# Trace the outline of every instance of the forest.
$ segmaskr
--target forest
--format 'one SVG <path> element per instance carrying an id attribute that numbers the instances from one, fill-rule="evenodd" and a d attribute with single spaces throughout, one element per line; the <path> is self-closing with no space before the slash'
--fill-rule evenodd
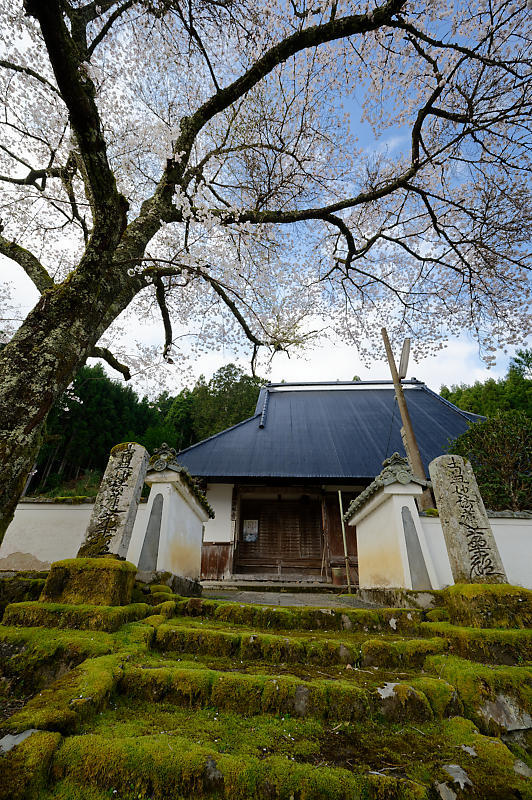
<path id="1" fill-rule="evenodd" d="M 185 387 L 173 398 L 165 391 L 154 401 L 139 397 L 131 388 L 109 378 L 100 365 L 82 367 L 71 385 L 54 406 L 48 418 L 44 444 L 39 453 L 26 493 L 52 496 L 92 495 L 96 493 L 112 447 L 120 441 L 136 441 L 152 452 L 164 442 L 180 450 L 253 415 L 260 388 L 267 381 L 248 375 L 233 363 L 221 367 L 208 382 L 201 375 L 192 388 Z"/>

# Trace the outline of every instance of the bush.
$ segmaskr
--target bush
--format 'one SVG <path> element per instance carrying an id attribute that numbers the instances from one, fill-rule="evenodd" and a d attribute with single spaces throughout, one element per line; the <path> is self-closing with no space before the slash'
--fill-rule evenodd
<path id="1" fill-rule="evenodd" d="M 519 510 L 532 509 L 532 421 L 523 411 L 499 411 L 495 416 L 480 423 L 475 423 L 450 446 L 449 452 L 459 455 L 470 461 L 476 476 L 481 494 L 487 507 L 493 510 Z"/>

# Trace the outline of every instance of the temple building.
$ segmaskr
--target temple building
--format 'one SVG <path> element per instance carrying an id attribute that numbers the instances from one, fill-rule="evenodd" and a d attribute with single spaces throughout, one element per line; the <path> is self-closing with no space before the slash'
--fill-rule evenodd
<path id="1" fill-rule="evenodd" d="M 202 482 L 216 517 L 205 524 L 202 558 L 202 579 L 236 579 L 256 577 L 288 581 L 305 579 L 344 584 L 347 576 L 341 514 L 381 471 L 383 461 L 396 451 L 404 455 L 400 418 L 392 381 L 316 383 L 270 384 L 261 389 L 254 416 L 180 452 L 177 460 Z M 432 459 L 446 452 L 450 443 L 480 417 L 461 410 L 413 378 L 402 383 L 425 470 Z M 353 584 L 357 584 L 357 553 L 356 530 L 346 526 L 346 546 Z"/>

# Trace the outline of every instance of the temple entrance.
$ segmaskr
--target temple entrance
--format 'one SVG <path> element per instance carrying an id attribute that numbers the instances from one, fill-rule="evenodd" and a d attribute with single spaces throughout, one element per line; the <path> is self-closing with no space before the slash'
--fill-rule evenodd
<path id="1" fill-rule="evenodd" d="M 258 573 L 268 573 L 286 577 L 291 574 L 313 576 L 317 578 L 323 573 L 324 557 L 324 540 L 322 522 L 322 506 L 319 498 L 304 494 L 297 498 L 242 498 L 238 523 L 238 535 L 236 545 L 234 563 L 234 572 L 242 574 Z"/>

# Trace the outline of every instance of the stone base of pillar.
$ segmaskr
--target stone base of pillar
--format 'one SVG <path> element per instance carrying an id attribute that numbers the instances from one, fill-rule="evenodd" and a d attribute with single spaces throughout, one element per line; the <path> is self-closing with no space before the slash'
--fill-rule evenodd
<path id="1" fill-rule="evenodd" d="M 112 558 L 77 558 L 64 560 L 52 563 L 46 582 L 40 597 L 40 602 L 116 606 L 126 605 L 130 603 L 137 570 L 132 563 Z"/>

